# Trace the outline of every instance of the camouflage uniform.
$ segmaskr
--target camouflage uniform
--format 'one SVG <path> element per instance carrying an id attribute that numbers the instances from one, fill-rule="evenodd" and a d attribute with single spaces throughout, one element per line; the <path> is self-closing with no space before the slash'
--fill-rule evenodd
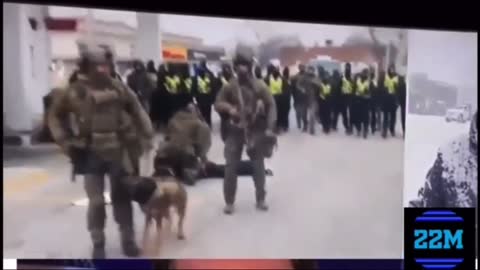
<path id="1" fill-rule="evenodd" d="M 207 162 L 207 154 L 211 146 L 211 133 L 210 128 L 207 123 L 204 122 L 199 113 L 194 106 L 188 106 L 187 109 L 181 110 L 174 115 L 168 124 L 166 132 L 166 139 L 168 143 L 184 152 L 199 158 L 201 162 Z M 197 172 L 198 166 L 187 166 L 187 164 L 180 164 L 181 168 L 176 168 L 181 177 L 189 184 L 194 184 L 198 171 Z M 164 148 L 160 148 L 156 155 L 159 155 Z"/>
<path id="2" fill-rule="evenodd" d="M 428 172 L 425 186 L 419 190 L 419 199 L 410 202 L 410 206 L 417 207 L 442 208 L 445 207 L 477 207 L 478 169 L 478 148 L 477 114 L 474 115 L 469 134 L 464 134 L 456 138 L 443 147 L 439 149 L 437 156 L 432 168 Z"/>
<path id="3" fill-rule="evenodd" d="M 299 78 L 297 82 L 297 88 L 302 90 L 305 95 L 306 116 L 308 125 L 308 130 L 310 134 L 314 135 L 318 109 L 317 97 L 319 93 L 321 83 L 319 79 L 315 77 L 315 68 L 311 66 L 307 68 L 307 74 Z M 302 131 L 307 132 L 307 126 L 304 126 Z"/>
<path id="4" fill-rule="evenodd" d="M 224 184 L 224 198 L 226 203 L 225 214 L 232 214 L 236 194 L 238 165 L 240 161 L 244 147 L 253 164 L 254 170 L 253 179 L 255 184 L 257 207 L 262 210 L 268 210 L 265 201 L 265 171 L 264 158 L 270 156 L 273 147 L 272 143 L 276 144 L 276 139 L 272 134 L 276 120 L 276 109 L 275 102 L 268 88 L 264 82 L 253 77 L 251 72 L 253 56 L 253 52 L 247 47 L 238 47 L 235 62 L 238 78 L 234 78 L 221 90 L 216 99 L 215 108 L 222 117 L 225 127 L 222 136 L 225 140 L 224 154 L 226 161 Z"/>
<path id="5" fill-rule="evenodd" d="M 105 57 L 105 52 L 91 50 L 83 56 L 90 63 L 86 78 L 79 77 L 77 81 L 69 85 L 62 95 L 56 97 L 48 116 L 48 123 L 55 141 L 73 158 L 73 153 L 83 152 L 84 161 L 86 165 L 84 173 L 85 188 L 89 202 L 87 213 L 87 220 L 88 226 L 94 246 L 93 256 L 99 258 L 104 257 L 105 236 L 104 231 L 106 215 L 105 210 L 105 203 L 103 194 L 105 189 L 104 176 L 108 173 L 111 183 L 111 195 L 115 220 L 119 224 L 122 241 L 122 246 L 126 255 L 131 256 L 136 256 L 140 253 L 135 243 L 133 217 L 131 201 L 127 185 L 128 175 L 134 174 L 136 169 L 136 162 L 149 141 L 153 136 L 153 130 L 148 116 L 138 101 L 134 93 L 119 81 L 97 71 L 97 65 L 105 66 L 108 62 Z M 65 119 L 69 120 L 70 127 L 65 126 Z"/>
<path id="6" fill-rule="evenodd" d="M 305 89 L 300 85 L 296 84 L 304 79 L 302 78 L 306 75 L 305 72 L 305 67 L 301 64 L 299 73 L 295 75 L 292 79 L 293 91 L 293 96 L 296 119 L 298 129 L 302 129 L 306 130 L 308 121 L 307 116 L 307 107 L 306 103 L 307 98 L 306 96 Z"/>

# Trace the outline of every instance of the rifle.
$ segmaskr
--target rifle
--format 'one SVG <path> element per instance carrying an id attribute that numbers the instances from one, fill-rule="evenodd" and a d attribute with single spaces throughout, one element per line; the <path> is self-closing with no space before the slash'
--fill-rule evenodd
<path id="1" fill-rule="evenodd" d="M 256 146 L 260 146 L 261 144 L 263 150 L 261 150 L 265 155 L 267 157 L 271 157 L 273 149 L 277 146 L 277 141 L 276 137 L 269 134 L 264 134 L 267 136 L 262 136 L 261 139 L 257 138 L 253 141 L 249 140 L 249 136 L 250 132 L 248 126 L 248 121 L 247 116 L 245 110 L 245 105 L 241 87 L 238 87 L 237 91 L 238 91 L 240 110 L 240 114 L 239 127 L 243 129 L 245 140 L 246 148 L 248 150 Z M 255 110 L 251 118 L 255 122 L 260 113 L 259 102 L 260 100 L 256 100 Z M 263 113 L 266 113 L 263 107 Z M 257 91 L 256 87 L 253 91 Z"/>
<path id="2" fill-rule="evenodd" d="M 76 181 L 76 175 L 83 175 L 87 173 L 87 169 L 88 163 L 87 165 L 89 155 L 89 151 L 87 149 L 76 147 L 71 147 L 67 150 L 72 166 L 71 179 L 72 183 Z"/>
<path id="3" fill-rule="evenodd" d="M 250 146 L 250 143 L 248 139 L 248 125 L 247 118 L 245 110 L 245 105 L 242 90 L 240 85 L 237 89 L 237 93 L 239 98 L 239 118 L 240 116 L 239 123 L 239 127 L 242 128 L 242 129 L 244 133 L 244 139 L 247 146 L 247 150 Z"/>

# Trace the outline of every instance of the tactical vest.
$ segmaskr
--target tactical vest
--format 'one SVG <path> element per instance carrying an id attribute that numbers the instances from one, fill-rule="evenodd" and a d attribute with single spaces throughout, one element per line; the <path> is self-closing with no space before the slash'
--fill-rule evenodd
<path id="1" fill-rule="evenodd" d="M 328 96 L 330 95 L 331 91 L 331 85 L 327 83 L 328 84 L 321 83 L 321 90 L 319 96 L 320 94 L 320 98 L 324 99 Z"/>
<path id="2" fill-rule="evenodd" d="M 211 82 L 209 78 L 207 77 L 203 78 L 200 76 L 198 76 L 197 79 L 198 85 L 198 89 L 200 94 L 209 94 L 211 91 Z"/>
<path id="3" fill-rule="evenodd" d="M 357 85 L 357 90 L 355 94 L 358 96 L 363 97 L 369 97 L 370 93 L 369 88 L 370 84 L 369 80 L 362 81 L 361 79 L 358 79 L 356 83 Z"/>
<path id="4" fill-rule="evenodd" d="M 342 93 L 345 94 L 352 94 L 353 90 L 353 87 L 351 81 L 348 80 L 344 77 L 342 80 Z"/>
<path id="5" fill-rule="evenodd" d="M 174 77 L 168 76 L 166 78 L 165 87 L 170 94 L 177 94 L 178 92 L 181 81 L 179 77 L 177 76 L 172 76 Z"/>
<path id="6" fill-rule="evenodd" d="M 271 77 L 269 81 L 269 88 L 272 95 L 277 95 L 282 94 L 283 81 L 281 77 L 280 77 L 276 79 L 272 77 Z"/>
<path id="7" fill-rule="evenodd" d="M 118 149 L 121 145 L 121 140 L 123 125 L 123 114 L 125 107 L 125 102 L 122 91 L 113 86 L 112 88 L 102 90 L 92 89 L 87 85 L 75 85 L 70 93 L 71 102 L 74 107 L 74 113 L 76 117 L 75 123 L 78 128 L 78 137 L 82 137 L 86 139 L 86 145 L 97 151 L 102 152 L 114 149 Z"/>
<path id="8" fill-rule="evenodd" d="M 190 93 L 191 93 L 192 87 L 192 79 L 190 78 L 188 78 L 184 80 L 184 84 L 187 92 Z"/>
<path id="9" fill-rule="evenodd" d="M 395 76 L 391 77 L 387 74 L 385 78 L 385 87 L 386 87 L 389 94 L 395 94 L 396 92 L 399 80 L 398 81 L 398 76 Z"/>

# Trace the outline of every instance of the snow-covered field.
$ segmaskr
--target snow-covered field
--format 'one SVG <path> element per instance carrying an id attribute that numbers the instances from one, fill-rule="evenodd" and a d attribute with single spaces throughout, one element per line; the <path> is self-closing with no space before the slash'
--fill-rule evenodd
<path id="1" fill-rule="evenodd" d="M 426 116 L 422 115 L 408 114 L 406 120 L 406 129 L 404 162 L 405 166 L 404 177 L 404 206 L 408 206 L 409 201 L 416 198 L 419 189 L 424 183 L 427 172 L 433 164 L 437 153 L 438 148 L 447 143 L 458 135 L 468 132 L 470 123 L 461 123 L 453 122 L 447 123 L 444 117 L 436 116 Z"/>

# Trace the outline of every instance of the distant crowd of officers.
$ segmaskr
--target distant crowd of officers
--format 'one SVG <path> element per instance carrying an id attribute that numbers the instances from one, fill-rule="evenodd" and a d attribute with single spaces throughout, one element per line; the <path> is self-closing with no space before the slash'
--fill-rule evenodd
<path id="1" fill-rule="evenodd" d="M 299 65 L 299 73 L 290 80 L 286 79 L 283 81 L 290 87 L 294 103 L 297 117 L 297 126 L 307 133 L 315 134 L 315 121 L 318 120 L 322 126 L 325 135 L 333 131 L 337 131 L 338 120 L 341 115 L 346 134 L 350 135 L 355 133 L 367 139 L 368 133 L 375 134 L 378 130 L 385 139 L 389 135 L 396 136 L 396 126 L 397 110 L 400 106 L 403 134 L 405 130 L 405 112 L 406 90 L 405 78 L 397 74 L 393 65 L 389 66 L 387 73 L 380 70 L 377 77 L 373 68 L 363 70 L 356 74 L 352 74 L 350 63 L 346 63 L 343 73 L 335 69 L 331 74 L 321 67 L 317 68 L 312 66 Z M 283 73 L 288 75 L 288 69 Z"/>
<path id="2" fill-rule="evenodd" d="M 343 71 L 335 70 L 331 73 L 320 67 L 299 65 L 297 74 L 291 77 L 288 66 L 282 69 L 272 64 L 266 67 L 266 75 L 264 75 L 260 66 L 255 66 L 253 72 L 255 77 L 265 82 L 275 100 L 277 107 L 277 134 L 288 132 L 290 125 L 289 117 L 292 105 L 295 111 L 297 127 L 303 131 L 315 135 L 315 127 L 318 122 L 325 134 L 337 131 L 340 116 L 347 135 L 356 134 L 365 138 L 378 132 L 385 138 L 389 135 L 396 136 L 397 111 L 400 106 L 402 129 L 405 133 L 405 111 L 406 89 L 405 77 L 397 75 L 394 65 L 390 65 L 387 72 L 379 70 L 377 74 L 373 68 L 366 69 L 356 74 L 351 73 L 351 63 L 346 63 Z M 228 63 L 222 65 L 221 72 L 215 75 L 207 66 L 206 60 L 195 66 L 193 77 L 187 64 L 161 65 L 156 69 L 152 60 L 145 65 L 140 61 L 134 61 L 133 70 L 128 76 L 126 84 L 136 93 L 147 110 L 154 125 L 158 128 L 166 125 L 173 114 L 191 102 L 196 103 L 205 121 L 211 126 L 212 120 L 212 109 L 217 93 L 236 75 Z"/>

